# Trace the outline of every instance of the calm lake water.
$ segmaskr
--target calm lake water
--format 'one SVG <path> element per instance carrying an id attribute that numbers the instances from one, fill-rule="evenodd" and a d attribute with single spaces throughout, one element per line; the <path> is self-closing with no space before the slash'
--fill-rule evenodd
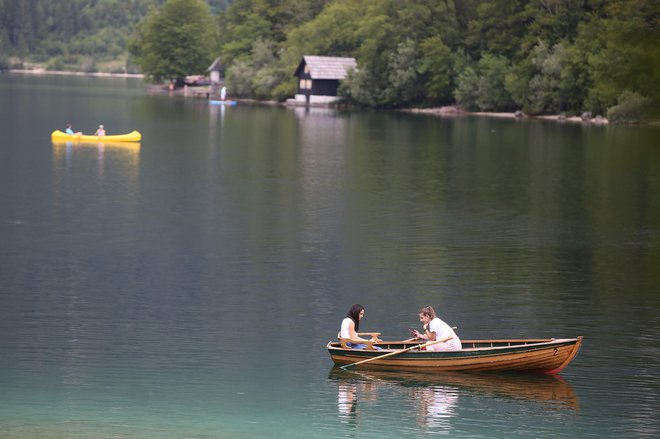
<path id="1" fill-rule="evenodd" d="M 439 435 L 456 438 L 659 437 L 660 425 L 660 128 L 593 126 L 466 117 L 450 119 L 390 112 L 344 112 L 241 105 L 225 108 L 194 99 L 146 95 L 141 80 L 97 78 L 27 76 L 0 74 L 0 418 L 0 438 L 394 438 Z M 386 339 L 406 339 L 408 326 L 419 326 L 415 311 L 429 304 L 464 338 L 561 337 L 585 336 L 581 353 L 559 378 L 521 375 L 418 375 L 341 372 L 334 370 L 324 345 L 335 337 L 348 307 L 357 301 L 367 308 L 362 330 L 380 331 Z M 68 123 L 89 134 L 102 122 L 109 134 L 141 130 L 144 139 L 139 146 L 51 144 L 50 132 Z"/>

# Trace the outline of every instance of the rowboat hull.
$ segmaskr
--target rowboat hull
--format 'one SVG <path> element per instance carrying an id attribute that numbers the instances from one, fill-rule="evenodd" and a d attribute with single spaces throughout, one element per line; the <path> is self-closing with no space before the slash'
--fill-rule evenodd
<path id="1" fill-rule="evenodd" d="M 134 131 L 128 134 L 116 135 L 94 136 L 96 135 L 70 135 L 58 130 L 54 130 L 51 135 L 52 142 L 64 142 L 71 141 L 69 142 L 92 143 L 107 142 L 111 143 L 118 142 L 140 142 L 142 137 L 138 131 Z"/>
<path id="2" fill-rule="evenodd" d="M 463 349 L 459 351 L 445 352 L 411 350 L 400 354 L 367 362 L 352 367 L 367 370 L 404 370 L 428 372 L 432 373 L 447 371 L 476 372 L 538 372 L 554 374 L 564 369 L 578 353 L 582 342 L 582 336 L 570 339 L 463 340 Z M 413 344 L 401 342 L 378 344 L 383 350 L 355 350 L 342 348 L 338 342 L 329 342 L 327 348 L 334 363 L 339 366 L 346 365 L 381 356 L 395 351 L 413 346 Z"/>

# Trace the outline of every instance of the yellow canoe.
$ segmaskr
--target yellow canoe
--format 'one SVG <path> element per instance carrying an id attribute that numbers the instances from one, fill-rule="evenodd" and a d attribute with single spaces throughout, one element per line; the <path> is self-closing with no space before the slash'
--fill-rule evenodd
<path id="1" fill-rule="evenodd" d="M 59 130 L 52 131 L 51 137 L 52 141 L 67 142 L 65 141 L 78 142 L 92 142 L 96 143 L 101 142 L 137 142 L 141 141 L 142 136 L 137 130 L 127 134 L 117 135 L 108 135 L 102 136 L 77 134 L 71 135 L 67 134 Z"/>

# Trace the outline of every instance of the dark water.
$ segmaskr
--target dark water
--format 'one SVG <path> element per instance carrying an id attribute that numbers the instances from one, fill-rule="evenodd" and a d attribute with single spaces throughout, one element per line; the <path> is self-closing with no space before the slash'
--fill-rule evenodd
<path id="1" fill-rule="evenodd" d="M 657 437 L 660 433 L 660 135 L 658 128 L 592 126 L 475 118 L 446 119 L 398 113 L 311 111 L 256 106 L 216 107 L 199 100 L 146 95 L 138 80 L 0 75 L 0 412 L 0 438 L 390 438 L 444 435 L 451 437 Z M 432 304 L 463 338 L 585 337 L 582 351 L 561 377 L 456 375 L 437 376 L 336 372 L 324 347 L 336 334 L 345 312 L 354 301 L 367 306 L 361 329 L 381 332 L 386 339 L 405 339 L 419 307 Z M 89 134 L 102 122 L 109 134 L 140 130 L 144 137 L 140 147 L 52 145 L 49 132 L 68 123 Z"/>

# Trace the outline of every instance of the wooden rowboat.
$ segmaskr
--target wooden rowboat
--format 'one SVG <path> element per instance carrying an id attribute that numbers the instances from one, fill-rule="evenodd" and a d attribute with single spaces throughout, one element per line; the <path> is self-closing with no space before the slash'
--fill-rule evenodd
<path id="1" fill-rule="evenodd" d="M 106 142 L 112 143 L 117 142 L 140 142 L 142 137 L 140 132 L 136 131 L 132 131 L 131 133 L 118 135 L 109 135 L 101 136 L 77 134 L 70 135 L 58 130 L 54 130 L 51 135 L 52 142 L 58 141 L 61 142 L 66 141 L 86 143 L 95 142 L 93 143 Z"/>
<path id="2" fill-rule="evenodd" d="M 576 338 L 564 339 L 515 339 L 493 340 L 462 340 L 463 349 L 459 351 L 439 352 L 413 349 L 394 355 L 390 355 L 381 359 L 376 358 L 404 349 L 408 349 L 418 344 L 413 342 L 383 342 L 374 344 L 382 350 L 360 350 L 341 347 L 341 342 L 328 342 L 327 348 L 334 363 L 340 367 L 366 360 L 371 360 L 354 366 L 354 368 L 365 370 L 404 370 L 430 372 L 457 371 L 467 372 L 508 371 L 539 372 L 553 374 L 558 373 L 566 367 L 578 353 L 582 342 L 582 335 Z"/>

